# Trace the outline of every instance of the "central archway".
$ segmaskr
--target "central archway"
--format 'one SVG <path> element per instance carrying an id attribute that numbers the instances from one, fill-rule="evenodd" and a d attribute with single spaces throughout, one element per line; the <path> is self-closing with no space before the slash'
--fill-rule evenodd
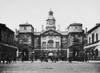
<path id="1" fill-rule="evenodd" d="M 54 56 L 54 52 L 52 51 L 50 51 L 46 54 L 49 56 Z"/>

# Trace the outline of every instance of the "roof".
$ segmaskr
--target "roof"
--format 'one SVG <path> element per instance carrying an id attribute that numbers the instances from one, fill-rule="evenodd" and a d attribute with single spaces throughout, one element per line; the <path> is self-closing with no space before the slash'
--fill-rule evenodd
<path id="1" fill-rule="evenodd" d="M 69 25 L 68 28 L 68 30 L 70 26 L 82 26 L 82 24 L 80 23 L 73 23 Z"/>
<path id="2" fill-rule="evenodd" d="M 0 27 L 6 27 L 6 25 L 2 23 L 0 23 Z"/>
<path id="3" fill-rule="evenodd" d="M 95 27 L 92 28 L 87 32 L 90 33 L 99 27 L 100 27 L 100 23 L 97 23 Z"/>
<path id="4" fill-rule="evenodd" d="M 23 24 L 19 24 L 19 26 L 31 26 L 31 24 L 25 24 L 27 23 Z"/>
<path id="5" fill-rule="evenodd" d="M 7 27 L 6 24 L 0 23 L 0 28 L 6 30 L 4 29 L 11 30 L 9 31 L 14 33 L 14 31 Z"/>
<path id="6" fill-rule="evenodd" d="M 41 35 L 62 35 L 58 32 L 53 30 L 49 30 L 47 31 L 46 31 L 40 34 Z"/>
<path id="7" fill-rule="evenodd" d="M 80 23 L 73 23 L 69 25 L 71 26 L 75 25 L 73 26 L 78 25 L 82 26 L 82 24 Z"/>
<path id="8" fill-rule="evenodd" d="M 49 16 L 47 20 L 45 21 L 51 20 L 51 19 L 55 21 L 55 18 L 53 16 L 53 11 L 51 9 L 49 12 Z"/>
<path id="9" fill-rule="evenodd" d="M 80 23 L 73 23 L 68 26 L 82 26 L 82 24 Z"/>
<path id="10" fill-rule="evenodd" d="M 32 24 L 30 24 L 26 22 L 27 23 L 21 24 L 18 25 L 20 26 L 31 26 L 33 28 Z"/>

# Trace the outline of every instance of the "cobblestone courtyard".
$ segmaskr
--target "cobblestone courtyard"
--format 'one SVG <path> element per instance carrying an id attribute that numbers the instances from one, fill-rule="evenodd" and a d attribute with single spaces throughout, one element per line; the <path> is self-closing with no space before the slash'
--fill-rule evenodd
<path id="1" fill-rule="evenodd" d="M 100 62 L 97 62 L 93 61 L 82 63 L 84 62 L 76 62 L 68 63 L 70 62 L 60 61 L 55 63 L 49 62 L 51 61 L 47 62 L 44 62 L 36 61 L 33 63 L 29 62 L 31 61 L 25 62 L 23 62 L 23 63 L 19 61 L 20 62 L 8 64 L 0 64 L 0 73 L 100 73 Z"/>

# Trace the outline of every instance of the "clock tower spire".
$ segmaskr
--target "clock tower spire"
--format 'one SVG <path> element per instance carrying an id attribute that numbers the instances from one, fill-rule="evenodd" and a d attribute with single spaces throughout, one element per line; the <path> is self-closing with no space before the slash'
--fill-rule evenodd
<path id="1" fill-rule="evenodd" d="M 49 16 L 47 20 L 46 21 L 46 30 L 55 30 L 56 29 L 55 25 L 55 21 L 56 21 L 54 17 L 53 16 L 53 12 L 50 8 L 49 15 Z"/>

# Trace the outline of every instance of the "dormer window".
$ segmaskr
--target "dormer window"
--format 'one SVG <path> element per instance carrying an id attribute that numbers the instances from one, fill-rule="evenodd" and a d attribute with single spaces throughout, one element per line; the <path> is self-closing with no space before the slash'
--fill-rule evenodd
<path id="1" fill-rule="evenodd" d="M 75 26 L 75 29 L 78 29 L 78 26 Z"/>
<path id="2" fill-rule="evenodd" d="M 24 26 L 24 30 L 26 30 L 26 26 Z"/>

